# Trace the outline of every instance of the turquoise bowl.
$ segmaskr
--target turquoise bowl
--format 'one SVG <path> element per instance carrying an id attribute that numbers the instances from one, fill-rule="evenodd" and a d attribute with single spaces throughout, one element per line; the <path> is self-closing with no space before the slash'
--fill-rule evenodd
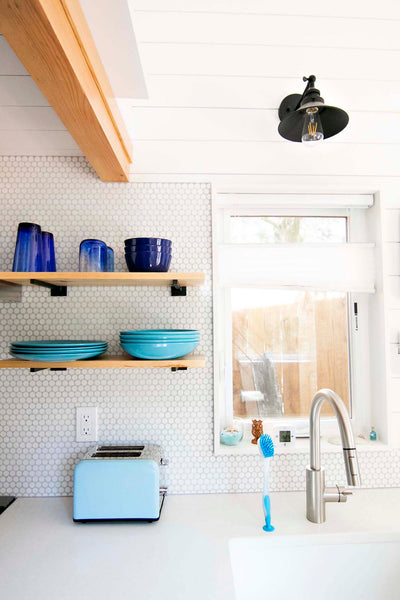
<path id="1" fill-rule="evenodd" d="M 220 441 L 225 445 L 234 446 L 232 445 L 237 445 L 243 438 L 243 432 L 241 431 L 222 431 L 220 434 Z"/>
<path id="2" fill-rule="evenodd" d="M 195 330 L 177 329 L 150 329 L 146 330 L 142 330 L 120 331 L 120 337 L 126 337 L 145 336 L 146 338 L 171 339 L 176 337 L 193 336 L 198 336 L 200 335 L 199 331 Z"/>
<path id="3" fill-rule="evenodd" d="M 167 342 L 171 342 L 175 343 L 178 342 L 189 342 L 195 341 L 199 342 L 200 336 L 183 336 L 171 338 L 165 337 L 166 336 L 158 337 L 136 336 L 120 336 L 120 342 L 128 343 L 133 342 L 146 342 L 151 343 L 155 342 L 158 343 Z"/>
<path id="4" fill-rule="evenodd" d="M 121 347 L 129 354 L 135 357 L 150 360 L 166 360 L 179 358 L 193 351 L 197 347 L 199 342 L 197 339 L 193 341 L 178 342 L 162 341 L 135 341 L 127 342 L 121 341 Z"/>

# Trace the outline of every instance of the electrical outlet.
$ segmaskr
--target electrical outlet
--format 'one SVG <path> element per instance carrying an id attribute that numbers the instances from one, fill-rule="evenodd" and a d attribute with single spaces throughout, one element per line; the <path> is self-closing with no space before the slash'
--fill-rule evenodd
<path id="1" fill-rule="evenodd" d="M 76 441 L 80 442 L 91 441 L 97 441 L 98 438 L 97 433 L 97 407 L 76 407 Z"/>

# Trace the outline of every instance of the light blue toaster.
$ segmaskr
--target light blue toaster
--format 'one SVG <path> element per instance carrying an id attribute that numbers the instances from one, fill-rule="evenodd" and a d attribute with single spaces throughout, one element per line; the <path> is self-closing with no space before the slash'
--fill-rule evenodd
<path id="1" fill-rule="evenodd" d="M 137 520 L 154 521 L 159 519 L 164 498 L 167 488 L 160 488 L 160 466 L 162 462 L 160 446 L 151 444 L 138 446 L 98 446 L 90 449 L 84 457 L 76 466 L 74 472 L 74 490 L 73 519 L 78 522 L 112 520 Z"/>

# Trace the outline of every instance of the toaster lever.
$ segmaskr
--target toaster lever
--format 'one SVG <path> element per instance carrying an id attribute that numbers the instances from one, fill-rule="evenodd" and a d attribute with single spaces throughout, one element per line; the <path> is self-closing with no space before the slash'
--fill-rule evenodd
<path id="1" fill-rule="evenodd" d="M 165 498 L 167 494 L 167 487 L 160 487 L 159 489 L 160 505 L 159 512 L 160 510 L 160 515 L 163 508 Z"/>

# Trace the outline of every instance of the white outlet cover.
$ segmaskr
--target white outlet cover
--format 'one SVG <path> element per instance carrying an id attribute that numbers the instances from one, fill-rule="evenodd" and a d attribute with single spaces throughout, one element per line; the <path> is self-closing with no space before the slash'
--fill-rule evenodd
<path id="1" fill-rule="evenodd" d="M 97 407 L 76 407 L 76 442 L 88 442 L 97 441 L 98 437 L 97 430 Z"/>

